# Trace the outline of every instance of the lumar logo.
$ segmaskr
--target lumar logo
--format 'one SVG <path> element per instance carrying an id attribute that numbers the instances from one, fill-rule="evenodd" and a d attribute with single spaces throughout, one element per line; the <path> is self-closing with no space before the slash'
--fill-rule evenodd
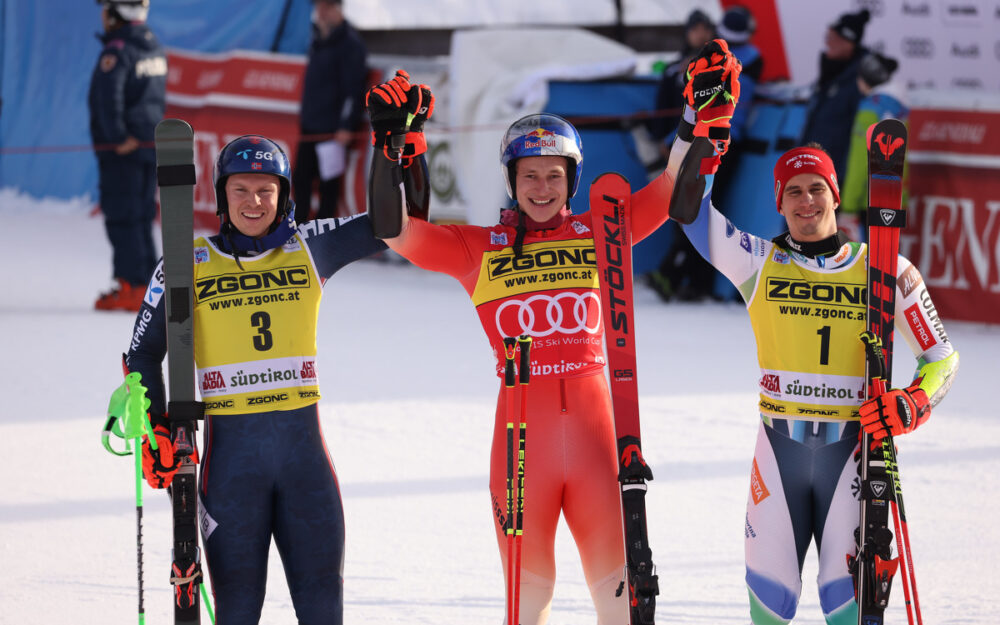
<path id="1" fill-rule="evenodd" d="M 767 280 L 767 300 L 772 301 L 787 301 L 806 302 L 850 306 L 864 306 L 866 288 L 860 285 L 799 281 L 772 277 Z"/>
<path id="2" fill-rule="evenodd" d="M 873 142 L 877 145 L 885 160 L 889 160 L 893 153 L 899 148 L 903 146 L 905 142 L 902 137 L 893 137 L 885 133 L 879 133 Z"/>
<path id="3" fill-rule="evenodd" d="M 247 272 L 234 275 L 230 274 L 218 276 L 210 276 L 197 282 L 198 293 L 197 297 L 198 301 L 205 301 L 219 296 L 230 295 L 245 291 L 256 291 L 276 288 L 297 287 L 307 287 L 309 283 L 309 272 L 303 265 L 287 268 L 254 272 Z"/>
<path id="4" fill-rule="evenodd" d="M 581 247 L 573 248 L 567 247 L 555 249 L 547 249 L 531 252 L 527 252 L 516 258 L 511 254 L 507 254 L 493 258 L 489 262 L 490 267 L 489 271 L 490 279 L 494 279 L 517 272 L 556 267 L 577 266 L 596 266 L 596 253 L 592 247 Z"/>

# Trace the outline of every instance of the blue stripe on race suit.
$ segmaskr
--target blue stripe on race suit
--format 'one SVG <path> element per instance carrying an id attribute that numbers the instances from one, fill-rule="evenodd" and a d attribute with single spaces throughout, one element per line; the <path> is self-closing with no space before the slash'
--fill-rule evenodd
<path id="1" fill-rule="evenodd" d="M 843 606 L 854 599 L 854 585 L 851 577 L 841 577 L 819 588 L 819 597 L 822 610 L 824 614 L 828 614 L 837 609 Z"/>
<path id="2" fill-rule="evenodd" d="M 795 615 L 797 607 L 798 599 L 792 592 L 783 585 L 763 576 L 759 575 L 747 567 L 746 582 L 748 587 L 764 606 L 786 621 L 790 621 Z"/>

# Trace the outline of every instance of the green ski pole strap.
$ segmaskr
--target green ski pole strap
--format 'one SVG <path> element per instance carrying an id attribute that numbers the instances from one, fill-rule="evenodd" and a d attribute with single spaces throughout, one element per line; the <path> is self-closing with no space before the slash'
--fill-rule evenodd
<path id="1" fill-rule="evenodd" d="M 141 374 L 137 372 L 127 374 L 122 384 L 114 389 L 109 400 L 106 422 L 102 434 L 102 445 L 111 453 L 120 457 L 132 454 L 129 443 L 130 439 L 140 439 L 152 431 L 147 412 L 151 402 L 146 396 L 147 388 L 141 382 Z M 123 451 L 114 450 L 110 442 L 111 434 L 126 441 L 126 445 Z M 151 445 L 156 448 L 154 437 L 150 437 Z"/>

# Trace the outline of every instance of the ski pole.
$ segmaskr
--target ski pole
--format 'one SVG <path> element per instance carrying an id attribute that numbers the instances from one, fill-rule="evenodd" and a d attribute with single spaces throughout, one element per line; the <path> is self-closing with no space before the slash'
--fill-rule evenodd
<path id="1" fill-rule="evenodd" d="M 507 515 L 503 528 L 506 535 L 507 551 L 506 589 L 507 605 L 507 625 L 516 625 L 515 616 L 514 598 L 515 594 L 513 565 L 514 539 L 514 422 L 513 416 L 514 408 L 514 388 L 516 381 L 515 365 L 514 361 L 517 345 L 516 338 L 506 336 L 503 340 L 505 352 L 504 387 L 504 402 L 506 417 L 507 454 L 506 493 Z"/>
<path id="2" fill-rule="evenodd" d="M 884 459 L 893 487 L 893 498 L 891 505 L 896 533 L 897 550 L 902 563 L 901 567 L 904 597 L 909 625 L 922 625 L 922 617 L 920 609 L 905 510 L 895 450 L 891 437 L 886 436 L 883 440 L 882 446 Z"/>
<path id="3" fill-rule="evenodd" d="M 515 586 L 514 601 L 514 625 L 519 625 L 519 609 L 521 564 L 523 549 L 523 520 L 525 485 L 526 444 L 527 388 L 530 381 L 530 350 L 533 339 L 527 335 L 521 335 L 518 339 L 518 345 L 520 360 L 518 368 L 518 379 L 520 398 L 520 405 L 518 425 L 518 480 L 517 511 L 516 516 L 517 522 L 514 539 L 515 543 L 515 558 L 514 581 Z"/>
<path id="4" fill-rule="evenodd" d="M 141 384 L 141 375 L 137 372 L 127 373 L 123 383 L 113 391 L 108 407 L 107 418 L 102 434 L 102 445 L 111 453 L 118 456 L 135 455 L 136 537 L 138 600 L 138 625 L 144 625 L 144 599 L 142 520 L 143 512 L 141 439 L 144 435 L 149 437 L 151 447 L 156 448 L 155 436 L 150 435 L 152 430 L 147 413 L 150 401 L 146 396 L 147 388 Z M 123 451 L 116 451 L 109 442 L 112 434 L 125 440 L 125 447 Z M 133 440 L 135 445 L 134 451 L 132 446 Z"/>

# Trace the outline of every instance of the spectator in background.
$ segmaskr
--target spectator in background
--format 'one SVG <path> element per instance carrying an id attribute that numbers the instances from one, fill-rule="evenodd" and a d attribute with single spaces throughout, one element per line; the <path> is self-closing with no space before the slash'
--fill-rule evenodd
<path id="1" fill-rule="evenodd" d="M 687 83 L 686 70 L 693 57 L 709 42 L 715 37 L 715 25 L 703 11 L 696 9 L 689 14 L 685 27 L 684 47 L 678 60 L 664 70 L 657 91 L 655 107 L 657 111 L 670 111 L 674 113 L 653 118 L 648 127 L 650 134 L 658 143 L 662 157 L 666 160 L 680 119 L 684 103 L 683 91 Z M 665 302 L 671 299 L 692 300 L 700 299 L 711 290 L 715 271 L 694 249 L 675 223 L 671 222 L 667 227 L 674 231 L 669 246 L 659 267 L 647 275 L 648 283 Z"/>
<path id="2" fill-rule="evenodd" d="M 686 69 L 691 60 L 702 48 L 707 43 L 715 37 L 715 26 L 707 14 L 695 8 L 688 16 L 684 33 L 684 45 L 678 60 L 664 69 L 656 92 L 655 110 L 659 112 L 670 111 L 670 113 L 653 118 L 649 123 L 648 130 L 653 139 L 658 142 L 662 156 L 666 158 L 676 129 L 681 117 L 684 100 L 682 93 L 687 83 Z"/>
<path id="3" fill-rule="evenodd" d="M 360 126 L 364 109 L 363 102 L 367 73 L 367 51 L 361 36 L 345 18 L 341 0 L 313 0 L 313 31 L 304 78 L 300 111 L 300 137 L 293 178 L 296 222 L 303 223 L 310 219 L 312 193 L 318 179 L 319 199 L 317 218 L 335 217 L 349 147 Z"/>
<path id="4" fill-rule="evenodd" d="M 726 41 L 731 52 L 742 65 L 740 77 L 740 98 L 731 122 L 730 133 L 731 144 L 725 160 L 731 162 L 734 148 L 738 148 L 738 144 L 742 138 L 754 92 L 763 70 L 763 60 L 759 49 L 749 41 L 756 30 L 756 22 L 751 12 L 743 6 L 734 6 L 725 12 L 717 30 L 718 36 Z M 714 186 L 718 189 L 718 177 Z"/>
<path id="5" fill-rule="evenodd" d="M 828 28 L 825 40 L 825 48 L 820 57 L 820 75 L 810 102 L 802 138 L 802 143 L 817 142 L 823 146 L 833 161 L 838 181 L 844 178 L 852 125 L 862 95 L 857 84 L 858 72 L 861 60 L 869 51 L 861 45 L 865 27 L 871 17 L 867 8 L 855 13 L 844 13 Z"/>
<path id="6" fill-rule="evenodd" d="M 850 142 L 845 176 L 841 193 L 842 199 L 841 209 L 838 214 L 838 225 L 852 240 L 865 241 L 866 232 L 864 227 L 867 204 L 867 131 L 870 126 L 884 119 L 893 118 L 906 122 L 909 111 L 902 98 L 902 88 L 890 80 L 899 65 L 895 59 L 871 52 L 861 59 L 857 82 L 858 89 L 863 96 L 855 116 Z"/>
<path id="7" fill-rule="evenodd" d="M 164 117 L 167 70 L 167 60 L 160 43 L 145 23 L 149 8 L 149 0 L 101 0 L 104 35 L 99 36 L 104 46 L 92 75 L 88 96 L 91 135 L 98 163 L 100 205 L 105 221 L 106 232 L 112 247 L 113 278 L 116 282 L 115 288 L 100 295 L 95 304 L 97 310 L 139 310 L 158 255 L 153 238 L 152 225 L 156 215 L 156 175 L 153 143 L 155 126 Z"/>
<path id="8" fill-rule="evenodd" d="M 740 97 L 730 124 L 730 144 L 729 149 L 715 177 L 714 187 L 718 197 L 722 197 L 739 163 L 742 139 L 755 89 L 763 70 L 763 59 L 759 49 L 750 42 L 756 28 L 756 22 L 751 12 L 744 6 L 735 6 L 726 10 L 717 28 L 717 36 L 725 40 L 733 56 L 740 61 L 743 69 L 740 75 Z M 677 235 L 671 241 L 671 245 L 657 270 L 648 274 L 649 285 L 665 300 L 676 299 L 683 301 L 694 301 L 713 296 L 717 272 L 694 248 L 687 237 L 679 235 L 679 228 L 674 224 Z M 679 69 L 679 78 L 682 88 L 686 77 L 686 67 Z M 683 104 L 683 99 L 678 91 L 677 100 Z M 675 128 L 680 116 L 673 120 Z"/>
<path id="9" fill-rule="evenodd" d="M 746 146 L 743 140 L 755 91 L 763 70 L 763 58 L 758 48 L 750 40 L 757 28 L 754 16 L 748 9 L 742 6 L 735 6 L 726 10 L 718 28 L 718 36 L 726 41 L 731 52 L 742 65 L 740 77 L 740 98 L 731 121 L 729 149 L 716 174 L 713 187 L 715 196 L 724 199 L 734 174 L 738 168 L 741 156 Z"/>

